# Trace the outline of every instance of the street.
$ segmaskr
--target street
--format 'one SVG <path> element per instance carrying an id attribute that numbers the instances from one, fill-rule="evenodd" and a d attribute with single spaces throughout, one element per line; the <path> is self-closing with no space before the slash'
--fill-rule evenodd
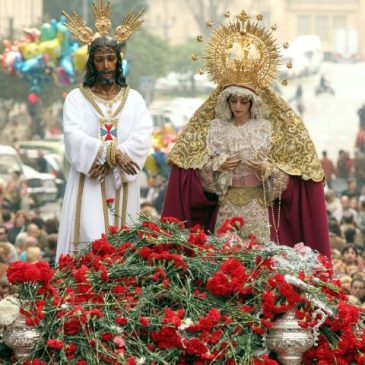
<path id="1" fill-rule="evenodd" d="M 330 158 L 336 162 L 339 148 L 350 152 L 351 157 L 353 157 L 355 139 L 359 124 L 357 112 L 361 105 L 365 103 L 365 63 L 345 63 L 339 64 L 326 62 L 322 64 L 322 69 L 320 74 L 299 80 L 289 80 L 289 85 L 283 88 L 283 94 L 286 100 L 290 100 L 294 95 L 297 87 L 301 82 L 303 89 L 303 94 L 304 108 L 303 119 L 315 144 L 319 156 L 322 150 L 327 150 Z M 335 92 L 334 96 L 327 93 L 315 95 L 314 90 L 319 83 L 320 75 L 324 75 Z"/>

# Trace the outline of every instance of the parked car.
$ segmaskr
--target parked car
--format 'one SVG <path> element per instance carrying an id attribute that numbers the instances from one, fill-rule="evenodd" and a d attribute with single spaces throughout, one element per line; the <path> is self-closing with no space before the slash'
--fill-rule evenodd
<path id="1" fill-rule="evenodd" d="M 22 159 L 23 163 L 42 173 L 52 174 L 56 178 L 56 182 L 58 189 L 58 197 L 63 196 L 65 189 L 67 171 L 66 161 L 64 157 L 64 147 L 60 142 L 48 141 L 20 141 L 15 144 Z M 39 165 L 38 160 L 41 151 L 44 161 L 42 166 Z"/>
<path id="2" fill-rule="evenodd" d="M 31 167 L 24 164 L 17 152 L 13 147 L 5 145 L 0 145 L 0 174 L 2 181 L 3 179 L 6 184 L 10 179 L 12 172 L 19 171 L 21 176 L 21 179 L 27 182 L 29 194 L 34 202 L 34 206 L 37 207 L 45 203 L 55 201 L 58 196 L 58 189 L 55 176 L 51 174 L 38 172 Z"/>
<path id="3" fill-rule="evenodd" d="M 38 207 L 46 203 L 53 202 L 57 200 L 58 196 L 58 188 L 56 183 L 56 179 L 53 175 L 46 173 L 40 173 L 31 167 L 23 164 L 23 175 L 24 175 L 28 185 L 28 191 L 30 196 L 34 202 L 34 206 Z"/>

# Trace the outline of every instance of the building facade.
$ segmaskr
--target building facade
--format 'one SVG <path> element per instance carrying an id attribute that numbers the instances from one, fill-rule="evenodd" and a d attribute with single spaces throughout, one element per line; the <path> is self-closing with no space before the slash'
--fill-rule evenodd
<path id="1" fill-rule="evenodd" d="M 210 18 L 211 12 L 209 6 L 213 3 L 216 7 L 216 13 L 223 14 L 226 9 L 237 13 L 243 9 L 247 9 L 250 15 L 263 14 L 265 25 L 277 23 L 278 27 L 276 35 L 280 43 L 293 40 L 297 36 L 305 34 L 316 34 L 321 38 L 323 50 L 329 53 L 335 52 L 335 37 L 337 28 L 350 27 L 356 30 L 358 35 L 359 51 L 364 57 L 365 53 L 365 0 L 231 0 L 220 1 L 206 0 L 150 0 L 148 12 L 146 16 L 146 25 L 150 31 L 173 44 L 179 44 L 201 33 L 196 17 L 198 11 L 205 12 L 206 20 Z"/>
<path id="2" fill-rule="evenodd" d="M 20 34 L 25 27 L 36 26 L 42 20 L 43 10 L 43 0 L 0 0 L 0 38 L 12 38 Z"/>

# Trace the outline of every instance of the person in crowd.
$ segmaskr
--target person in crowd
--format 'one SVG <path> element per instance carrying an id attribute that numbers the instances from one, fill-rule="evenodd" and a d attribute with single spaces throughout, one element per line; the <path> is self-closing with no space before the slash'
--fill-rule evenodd
<path id="1" fill-rule="evenodd" d="M 10 253 L 9 246 L 5 243 L 7 242 L 0 242 L 0 285 L 5 284 L 7 283 L 7 279 L 6 274 L 10 262 L 9 261 Z"/>
<path id="2" fill-rule="evenodd" d="M 109 225 L 119 227 L 123 224 L 133 224 L 138 217 L 140 195 L 138 175 L 143 166 L 151 144 L 153 123 L 143 99 L 139 93 L 127 86 L 122 67 L 121 48 L 141 22 L 141 13 L 132 16 L 135 22 L 129 25 L 127 16 L 125 26 L 132 31 L 125 33 L 117 33 L 113 37 L 108 35 L 104 31 L 88 38 L 89 52 L 83 84 L 69 93 L 65 100 L 63 112 L 63 123 L 66 158 L 71 165 L 63 202 L 58 241 L 57 256 L 76 253 L 81 247 L 98 238 L 109 229 Z M 85 42 L 85 25 L 80 23 L 78 32 L 72 25 L 73 16 L 69 16 L 66 25 L 75 36 Z M 114 199 L 113 209 L 108 209 L 106 199 Z M 101 21 L 96 13 L 96 27 Z"/>
<path id="3" fill-rule="evenodd" d="M 342 207 L 342 211 L 341 222 L 343 217 L 344 216 L 348 215 L 346 216 L 352 215 L 353 219 L 356 224 L 359 220 L 359 214 L 355 209 L 351 208 L 350 200 L 348 196 L 344 195 L 340 199 Z"/>
<path id="4" fill-rule="evenodd" d="M 5 193 L 5 198 L 9 204 L 12 211 L 15 212 L 20 209 L 20 178 L 21 174 L 19 170 L 15 170 L 11 173 L 11 177 L 6 186 Z"/>
<path id="5" fill-rule="evenodd" d="M 344 213 L 342 218 L 342 222 L 340 226 L 342 234 L 342 236 L 346 238 L 346 243 L 352 243 L 356 244 L 357 247 L 362 248 L 364 247 L 363 240 L 363 236 L 361 231 L 357 226 L 352 213 L 351 212 L 348 212 Z M 346 237 L 345 234 L 347 231 L 348 235 Z"/>
<path id="6" fill-rule="evenodd" d="M 356 183 L 356 189 L 358 192 L 362 189 L 361 188 L 365 183 L 365 155 L 359 149 L 355 149 L 354 157 L 353 162 L 354 176 Z"/>
<path id="7" fill-rule="evenodd" d="M 330 190 L 327 190 L 325 194 L 326 208 L 327 212 L 329 213 L 331 217 L 335 218 L 338 223 L 340 222 L 342 218 L 343 210 L 342 205 L 340 200 L 336 195 L 336 194 L 333 190 L 329 189 Z"/>
<path id="8" fill-rule="evenodd" d="M 355 246 L 351 244 L 347 244 L 344 248 L 341 253 L 341 261 L 337 262 L 334 266 L 334 270 L 336 274 L 340 276 L 343 275 L 351 275 L 357 272 L 362 271 L 363 268 L 359 262 L 358 257 L 358 251 Z"/>
<path id="9" fill-rule="evenodd" d="M 14 244 L 15 244 L 17 235 L 22 232 L 26 231 L 27 222 L 28 224 L 26 212 L 22 211 L 23 210 L 19 210 L 15 213 L 14 220 L 14 225 L 13 227 L 9 229 L 8 236 L 10 242 Z"/>
<path id="10" fill-rule="evenodd" d="M 320 160 L 325 176 L 327 184 L 329 188 L 332 188 L 332 180 L 335 176 L 336 178 L 336 170 L 334 165 L 331 159 L 329 159 L 327 155 L 327 151 L 322 151 L 322 159 Z"/>
<path id="11" fill-rule="evenodd" d="M 331 249 L 331 252 L 335 249 L 340 251 L 341 252 L 344 247 L 345 247 L 346 243 L 344 239 L 342 238 L 342 234 L 341 229 L 339 225 L 335 219 L 330 219 L 329 222 L 329 237 Z"/>
<path id="12" fill-rule="evenodd" d="M 25 211 L 29 211 L 34 203 L 34 201 L 30 195 L 27 181 L 24 180 L 20 182 L 19 187 L 20 207 L 21 210 Z"/>
<path id="13" fill-rule="evenodd" d="M 349 156 L 349 154 L 345 151 L 341 149 L 338 153 L 338 157 L 336 169 L 337 173 L 337 177 L 346 181 L 349 179 L 352 169 L 352 161 Z"/>
<path id="14" fill-rule="evenodd" d="M 41 249 L 37 246 L 32 246 L 34 247 L 28 247 L 26 251 L 26 262 L 31 264 L 40 261 L 42 261 L 42 253 Z"/>
<path id="15" fill-rule="evenodd" d="M 355 275 L 351 282 L 350 290 L 350 294 L 356 298 L 357 298 L 360 304 L 361 304 L 365 303 L 365 282 L 363 277 L 358 275 L 358 276 Z"/>
<path id="16" fill-rule="evenodd" d="M 343 196 L 346 196 L 350 198 L 356 198 L 360 195 L 358 190 L 357 189 L 356 181 L 352 179 L 349 179 L 347 183 L 347 189 L 341 192 L 342 197 Z"/>
<path id="17" fill-rule="evenodd" d="M 259 242 L 273 241 L 290 246 L 300 242 L 330 257 L 330 251 L 327 220 L 323 186 L 324 172 L 307 131 L 299 115 L 293 111 L 287 103 L 271 89 L 273 75 L 277 73 L 276 63 L 280 58 L 271 47 L 274 42 L 268 44 L 260 37 L 260 32 L 248 28 L 242 33 L 238 28 L 221 26 L 207 42 L 205 62 L 208 73 L 218 86 L 195 114 L 179 136 L 175 145 L 169 156 L 172 166 L 162 214 L 163 218 L 173 216 L 187 222 L 189 227 L 199 223 L 208 231 L 215 232 L 226 219 L 238 216 L 243 217 L 245 223 L 241 230 L 245 236 L 253 232 Z M 232 51 L 232 37 L 250 43 L 250 49 L 262 49 L 267 46 L 260 54 L 234 58 L 238 54 L 245 54 L 245 50 L 240 49 L 240 42 L 235 43 L 236 50 Z M 271 55 L 264 67 L 256 57 L 261 57 L 263 53 Z"/>
<path id="18" fill-rule="evenodd" d="M 10 209 L 3 209 L 2 212 L 2 224 L 6 226 L 9 230 L 10 229 L 14 226 L 13 215 Z"/>
<path id="19" fill-rule="evenodd" d="M 8 240 L 8 230 L 6 226 L 2 225 L 0 225 L 0 243 L 4 243 L 8 248 L 9 252 L 9 263 L 11 263 L 17 261 L 18 258 L 15 246 L 11 243 Z"/>

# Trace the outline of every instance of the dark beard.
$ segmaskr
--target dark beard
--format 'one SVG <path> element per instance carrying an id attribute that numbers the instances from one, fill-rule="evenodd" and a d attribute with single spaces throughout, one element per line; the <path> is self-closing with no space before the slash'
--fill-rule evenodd
<path id="1" fill-rule="evenodd" d="M 112 78 L 101 78 L 101 82 L 102 86 L 112 86 L 115 82 L 116 81 Z"/>

